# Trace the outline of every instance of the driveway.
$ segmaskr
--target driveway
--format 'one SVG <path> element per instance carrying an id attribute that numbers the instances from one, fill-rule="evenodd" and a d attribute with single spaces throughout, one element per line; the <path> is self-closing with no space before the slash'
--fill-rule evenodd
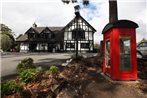
<path id="1" fill-rule="evenodd" d="M 49 66 L 49 64 L 51 65 L 56 64 L 56 65 L 60 64 L 59 65 L 64 62 L 65 62 L 65 60 L 71 57 L 72 53 L 9 53 L 5 54 L 2 54 L 1 57 L 1 75 L 2 77 L 5 76 L 11 75 L 16 73 L 16 67 L 18 63 L 20 63 L 21 60 L 27 57 L 30 57 L 34 59 L 34 63 L 35 63 L 40 66 L 44 65 L 45 66 Z"/>
<path id="2" fill-rule="evenodd" d="M 46 53 L 42 52 L 44 53 L 8 53 L 4 54 L 4 52 L 1 56 L 1 76 L 4 77 L 2 76 L 7 76 L 12 75 L 16 73 L 16 67 L 18 63 L 25 58 L 30 57 L 34 60 L 34 64 L 35 62 L 38 66 L 42 66 L 46 68 L 47 68 L 51 65 L 60 65 L 65 62 L 66 62 L 66 60 L 70 58 L 73 53 Z M 83 57 L 89 57 L 94 56 L 98 53 L 83 53 L 81 54 L 85 56 Z"/>

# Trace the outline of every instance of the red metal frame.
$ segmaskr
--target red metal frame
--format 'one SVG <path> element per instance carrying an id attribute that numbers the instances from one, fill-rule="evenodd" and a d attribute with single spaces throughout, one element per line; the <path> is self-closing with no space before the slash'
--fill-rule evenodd
<path id="1" fill-rule="evenodd" d="M 103 72 L 109 75 L 112 79 L 117 80 L 137 80 L 137 67 L 136 50 L 136 32 L 135 28 L 120 28 L 114 27 L 116 28 L 112 28 L 106 32 L 105 32 L 103 37 L 104 39 L 103 57 Z M 126 37 L 130 37 L 131 49 L 131 62 L 132 70 L 130 71 L 121 71 L 120 68 L 120 37 L 123 37 L 121 36 Z M 109 38 L 110 42 L 110 68 L 107 68 L 106 65 L 105 48 L 106 50 L 106 42 Z"/>

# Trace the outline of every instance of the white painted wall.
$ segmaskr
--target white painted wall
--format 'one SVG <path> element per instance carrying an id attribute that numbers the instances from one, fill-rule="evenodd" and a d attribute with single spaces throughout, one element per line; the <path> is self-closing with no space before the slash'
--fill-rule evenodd
<path id="1" fill-rule="evenodd" d="M 72 32 L 68 32 L 68 40 L 72 40 Z"/>
<path id="2" fill-rule="evenodd" d="M 88 40 L 88 33 L 89 32 L 85 31 L 85 39 Z"/>
<path id="3" fill-rule="evenodd" d="M 20 52 L 27 51 L 29 50 L 29 45 L 25 43 L 21 43 L 20 46 Z"/>
<path id="4" fill-rule="evenodd" d="M 36 49 L 37 50 L 48 50 L 48 44 L 44 43 L 38 43 Z"/>
<path id="5" fill-rule="evenodd" d="M 68 51 L 73 50 L 74 50 L 74 48 L 70 48 L 72 49 L 68 48 L 65 50 L 70 50 Z"/>
<path id="6" fill-rule="evenodd" d="M 92 43 L 89 45 L 91 46 L 90 49 L 92 52 L 93 48 Z"/>
<path id="7" fill-rule="evenodd" d="M 64 40 L 67 40 L 67 32 L 65 30 L 64 35 Z"/>
<path id="8" fill-rule="evenodd" d="M 89 32 L 89 40 L 92 40 L 93 36 L 92 37 L 92 32 Z"/>

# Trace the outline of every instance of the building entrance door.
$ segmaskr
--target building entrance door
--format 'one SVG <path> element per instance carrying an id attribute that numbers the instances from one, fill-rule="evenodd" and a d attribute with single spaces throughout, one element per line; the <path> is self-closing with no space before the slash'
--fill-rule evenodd
<path id="1" fill-rule="evenodd" d="M 34 52 L 36 51 L 37 44 L 35 43 L 30 43 L 29 46 L 29 51 Z"/>
<path id="2" fill-rule="evenodd" d="M 49 43 L 51 44 L 48 44 L 48 52 L 52 52 L 53 50 L 53 44 Z"/>

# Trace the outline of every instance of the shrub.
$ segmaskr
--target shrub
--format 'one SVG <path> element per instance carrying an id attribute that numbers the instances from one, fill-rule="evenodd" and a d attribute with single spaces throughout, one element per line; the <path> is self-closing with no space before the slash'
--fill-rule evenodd
<path id="1" fill-rule="evenodd" d="M 56 66 L 51 66 L 49 70 L 45 72 L 47 73 L 45 74 L 55 74 L 59 72 L 59 68 Z"/>
<path id="2" fill-rule="evenodd" d="M 22 60 L 21 63 L 25 64 L 26 67 L 28 67 L 33 64 L 33 59 L 31 58 L 26 58 Z"/>
<path id="3" fill-rule="evenodd" d="M 1 92 L 2 96 L 7 95 L 8 95 L 18 92 L 22 92 L 23 88 L 24 87 L 20 84 L 15 82 L 17 81 L 13 80 L 9 80 L 11 81 L 7 81 L 1 84 Z"/>
<path id="4" fill-rule="evenodd" d="M 17 70 L 17 74 L 18 73 L 25 69 L 32 68 L 36 68 L 36 66 L 33 62 L 33 59 L 31 58 L 26 58 L 24 59 L 18 64 L 16 70 Z"/>
<path id="5" fill-rule="evenodd" d="M 24 68 L 22 63 L 19 63 L 16 68 L 17 73 L 21 72 Z"/>
<path id="6" fill-rule="evenodd" d="M 23 71 L 19 73 L 19 76 L 21 81 L 27 83 L 25 82 L 30 82 L 36 78 L 36 76 L 35 69 L 27 69 L 23 70 Z"/>
<path id="7" fill-rule="evenodd" d="M 34 79 L 39 80 L 42 78 L 43 71 L 42 67 L 37 67 L 35 70 L 36 76 L 37 77 Z"/>
<path id="8" fill-rule="evenodd" d="M 39 74 L 43 72 L 43 71 L 42 67 L 38 67 L 35 69 L 35 73 Z"/>
<path id="9" fill-rule="evenodd" d="M 28 83 L 26 82 L 31 82 L 31 81 L 36 79 L 43 71 L 41 67 L 38 67 L 34 69 L 28 69 L 22 70 L 19 74 L 20 80 L 23 82 Z"/>

